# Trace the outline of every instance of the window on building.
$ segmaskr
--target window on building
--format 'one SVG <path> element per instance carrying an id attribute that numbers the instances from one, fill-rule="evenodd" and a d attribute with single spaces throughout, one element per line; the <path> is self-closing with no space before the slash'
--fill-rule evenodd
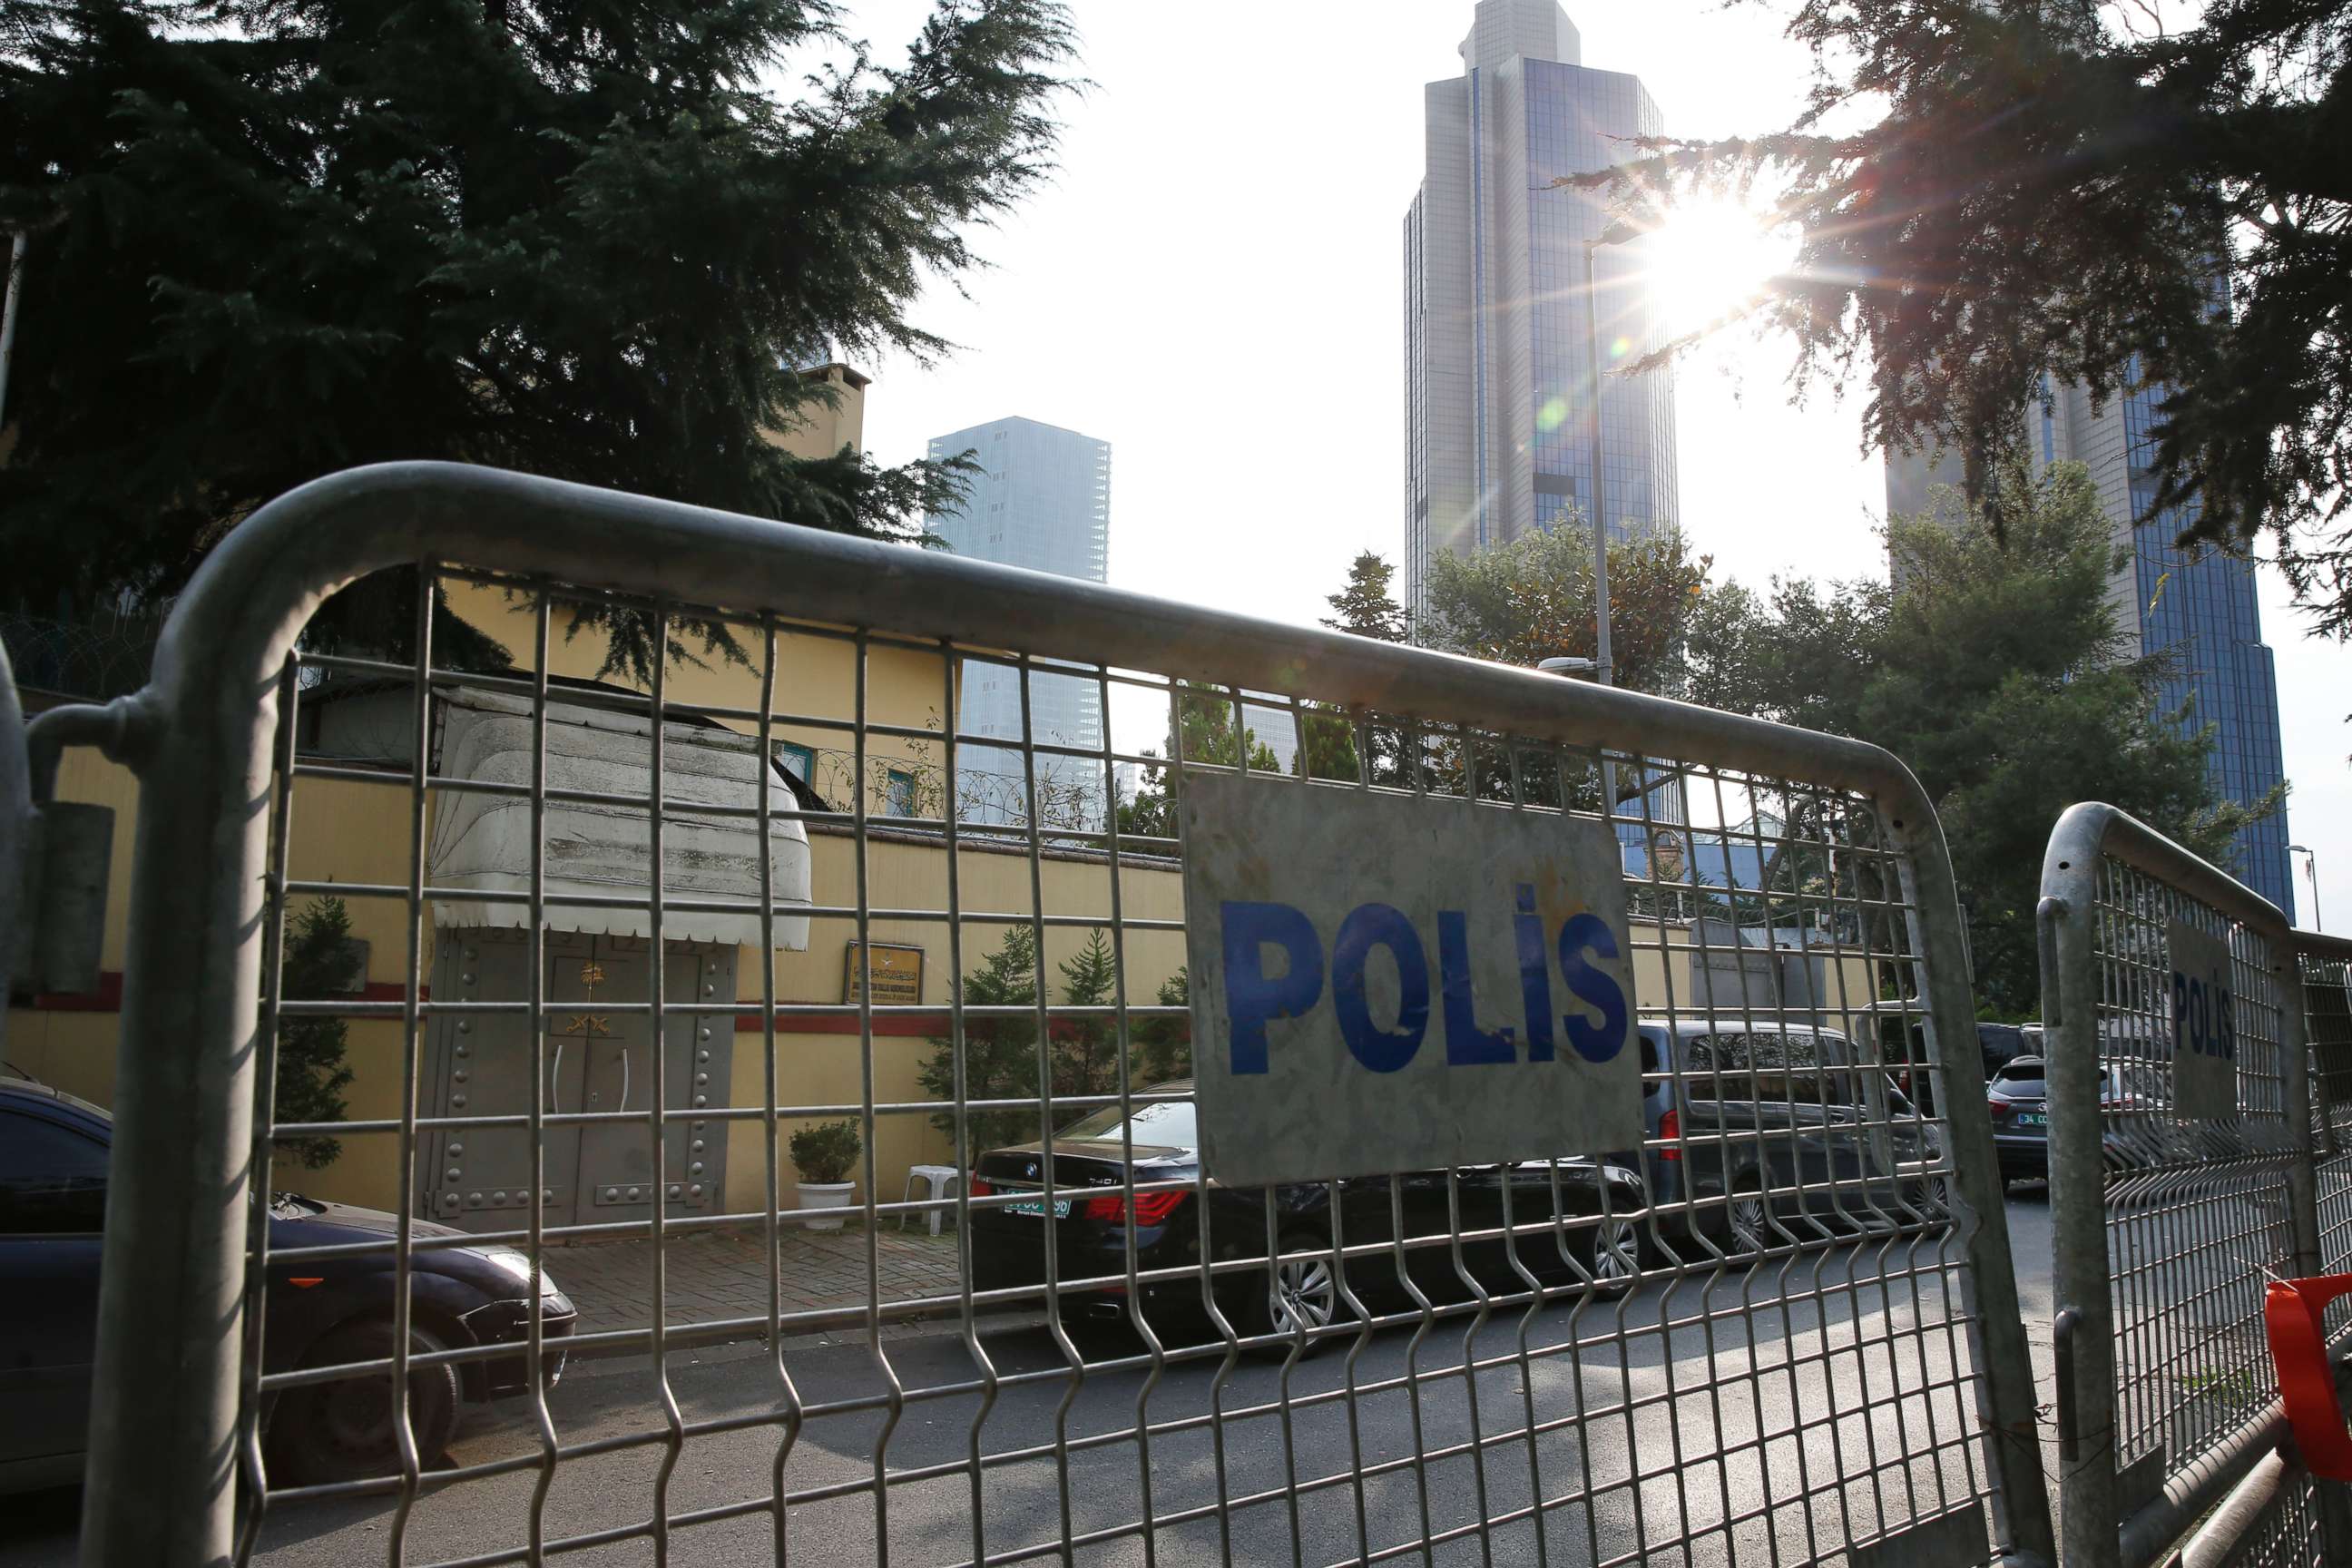
<path id="1" fill-rule="evenodd" d="M 908 818 L 916 816 L 916 781 L 912 772 L 894 768 L 887 770 L 883 805 L 885 815 Z"/>
<path id="2" fill-rule="evenodd" d="M 793 742 L 782 741 L 774 742 L 775 762 L 803 783 L 813 783 L 814 752 L 810 747 Z"/>

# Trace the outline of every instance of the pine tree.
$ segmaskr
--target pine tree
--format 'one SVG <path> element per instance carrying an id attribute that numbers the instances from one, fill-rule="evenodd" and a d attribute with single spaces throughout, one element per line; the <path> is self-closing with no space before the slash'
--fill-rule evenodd
<path id="1" fill-rule="evenodd" d="M 1777 583 L 1767 595 L 1727 590 L 1694 631 L 1688 661 L 1696 700 L 1873 741 L 1912 767 L 1936 805 L 1969 922 L 1979 997 L 2005 1016 L 2023 1016 L 2039 1004 L 2034 904 L 2049 825 L 2074 801 L 2108 800 L 2224 866 L 2236 831 L 2279 803 L 2220 799 L 2208 769 L 2213 737 L 2192 713 L 2168 712 L 2158 701 L 2168 658 L 2142 658 L 2119 626 L 2107 589 L 2117 555 L 2099 498 L 2082 467 L 2063 464 L 2037 476 L 2013 453 L 2007 460 L 1990 518 L 1947 490 L 1935 515 L 1890 523 L 1895 588 L 1882 583 Z M 1831 845 L 1877 838 L 1877 827 L 1819 815 L 1789 824 L 1785 851 L 1799 862 L 1771 868 L 1766 885 L 1828 893 Z M 1849 874 L 1876 858 L 1847 856 Z"/>
<path id="2" fill-rule="evenodd" d="M 1037 1100 L 1039 1089 L 1036 1022 L 1034 1014 L 1012 1017 L 969 1017 L 966 1022 L 965 1100 Z M 1053 1092 L 1057 1099 L 1114 1094 L 1118 1088 L 1118 1030 L 1116 1018 L 1055 1016 L 1051 1020 Z M 1028 925 L 1012 925 L 1000 943 L 961 984 L 964 1005 L 1035 1007 L 1038 985 L 1035 934 Z M 1189 1021 L 1143 1018 L 1130 1024 L 1130 1082 L 1135 1089 L 1178 1075 L 1189 1067 Z M 1110 1008 L 1118 1000 L 1116 956 L 1100 929 L 1056 968 L 1062 980 L 1057 1006 Z M 1032 1142 L 1040 1136 L 1040 1110 L 1034 1105 L 968 1112 L 968 1153 Z M 953 1042 L 934 1039 L 931 1057 L 919 1069 L 920 1081 L 934 1099 L 952 1103 L 955 1087 Z M 1184 976 L 1181 971 L 1157 993 L 1161 1005 L 1185 1005 Z M 929 1117 L 934 1127 L 952 1136 L 957 1121 L 952 1110 L 941 1110 Z"/>
<path id="3" fill-rule="evenodd" d="M 1038 1093 L 1037 1034 L 1034 1015 L 966 1018 L 964 1099 L 1034 1100 Z M 1000 944 L 984 957 L 980 968 L 959 982 L 965 1006 L 1035 1006 L 1038 1000 L 1037 954 L 1034 931 L 1029 925 L 1009 925 Z M 1034 1107 L 971 1111 L 968 1113 L 968 1155 L 975 1155 L 990 1148 L 1035 1140 L 1041 1128 Z M 956 1098 L 955 1058 L 952 1040 L 933 1040 L 933 1053 L 919 1072 L 923 1086 L 933 1098 L 952 1103 Z M 952 1137 L 957 1119 L 951 1110 L 932 1114 L 931 1124 Z"/>
<path id="4" fill-rule="evenodd" d="M 1118 1028 L 1115 1016 L 1056 1018 L 1054 1030 L 1056 1094 L 1087 1094 L 1111 1092 L 1117 1085 Z M 1103 930 L 1090 930 L 1086 944 L 1057 966 L 1063 980 L 1062 1003 L 1069 1006 L 1108 1007 L 1117 1001 L 1117 965 Z"/>
<path id="5" fill-rule="evenodd" d="M 1322 620 L 1325 626 L 1389 642 L 1404 642 L 1410 636 L 1411 614 L 1391 596 L 1391 586 L 1395 568 L 1382 556 L 1369 550 L 1360 552 L 1351 563 L 1346 587 L 1326 599 L 1337 615 Z"/>
<path id="6" fill-rule="evenodd" d="M 16 594 L 43 603 L 171 595 L 229 525 L 306 479 L 358 464 L 414 458 L 474 461 L 877 538 L 917 538 L 922 516 L 960 498 L 962 466 L 922 461 L 884 469 L 852 449 L 804 460 L 771 439 L 833 394 L 801 373 L 824 356 L 935 358 L 950 346 L 907 314 L 926 282 L 974 266 L 972 237 L 1044 175 L 1056 130 L 1047 112 L 1074 37 L 1053 0 L 940 0 L 902 66 L 877 65 L 861 44 L 791 100 L 765 84 L 803 79 L 816 50 L 848 47 L 829 0 L 499 0 L 459 5 L 365 0 L 0 0 L 0 227 L 30 233 L 0 476 L 0 548 Z M 394 594 L 360 592 L 331 609 L 312 637 L 398 645 L 408 622 Z M 644 621 L 625 613 L 604 619 L 617 668 L 642 672 L 653 652 Z"/>
<path id="7" fill-rule="evenodd" d="M 1130 1032 L 1135 1044 L 1135 1061 L 1130 1079 L 1136 1087 L 1150 1087 L 1189 1077 L 1192 1071 L 1191 1021 L 1189 1017 L 1147 1017 L 1137 1022 Z M 1189 1007 L 1189 973 L 1186 966 L 1181 966 L 1158 987 L 1155 999 L 1160 1006 Z"/>
<path id="8" fill-rule="evenodd" d="M 275 1123 L 327 1123 L 345 1121 L 347 1106 L 342 1092 L 355 1079 L 346 1061 L 347 1025 L 341 1017 L 309 1017 L 286 1020 L 278 1027 L 273 1118 Z M 342 900 L 329 897 L 316 900 L 290 918 L 281 968 L 281 994 L 291 1000 L 328 999 L 344 991 L 352 967 L 350 917 Z M 278 1140 L 278 1149 L 310 1170 L 323 1168 L 340 1156 L 340 1141 L 331 1137 L 310 1136 Z"/>

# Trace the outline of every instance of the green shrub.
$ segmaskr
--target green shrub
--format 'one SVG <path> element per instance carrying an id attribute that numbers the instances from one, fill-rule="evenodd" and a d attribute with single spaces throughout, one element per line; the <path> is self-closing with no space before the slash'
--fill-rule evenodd
<path id="1" fill-rule="evenodd" d="M 790 1152 L 802 1182 L 813 1184 L 835 1184 L 847 1180 L 863 1149 L 856 1121 L 848 1120 L 803 1126 L 790 1136 Z"/>

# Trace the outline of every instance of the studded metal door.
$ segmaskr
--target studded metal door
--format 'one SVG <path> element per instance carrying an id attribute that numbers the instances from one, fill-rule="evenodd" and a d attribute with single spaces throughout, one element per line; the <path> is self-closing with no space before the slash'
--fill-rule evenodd
<path id="1" fill-rule="evenodd" d="M 647 1008 L 647 941 L 636 938 L 548 933 L 547 1113 L 548 1124 L 541 1182 L 548 1225 L 572 1225 L 646 1217 L 655 1184 L 645 1120 L 651 1115 L 655 1068 Z M 671 1210 L 710 1212 L 719 1199 L 725 1159 L 725 1121 L 691 1113 L 728 1103 L 732 1012 L 698 1009 L 732 1001 L 735 950 L 671 942 L 666 975 L 665 1175 Z M 439 1221 L 470 1230 L 500 1231 L 520 1227 L 532 1182 L 530 1130 L 520 1125 L 477 1127 L 428 1134 L 420 1171 L 426 1173 L 426 1209 Z M 528 1113 L 532 1051 L 526 1016 L 496 1013 L 443 1016 L 435 1033 L 428 1069 L 427 1117 L 494 1118 Z M 438 944 L 435 993 L 460 1004 L 526 1000 L 529 951 L 526 934 L 499 929 L 446 931 Z"/>
<path id="2" fill-rule="evenodd" d="M 420 1099 L 420 1113 L 432 1118 L 524 1116 L 530 1109 L 531 1040 L 527 1018 L 518 1014 L 476 1013 L 436 1016 Z M 533 1174 L 528 1126 L 475 1126 L 429 1131 L 423 1136 L 418 1168 L 426 1189 L 421 1210 L 441 1223 L 477 1232 L 520 1228 Z M 432 987 L 434 995 L 464 1004 L 528 1001 L 530 952 L 527 932 L 510 930 L 465 929 L 440 932 Z M 554 1123 L 544 1130 L 543 1192 L 548 1223 L 570 1223 L 574 1212 L 580 1129 Z M 577 1111 L 583 1058 L 550 1037 L 548 1111 Z M 584 952 L 587 938 L 551 934 L 547 939 L 551 973 L 566 970 L 562 956 L 575 946 Z"/>
<path id="3" fill-rule="evenodd" d="M 584 956 L 553 955 L 550 994 L 560 1003 L 551 1023 L 581 1031 L 570 1043 L 583 1058 L 580 1110 L 592 1118 L 580 1129 L 577 1162 L 581 1223 L 646 1218 L 657 1180 L 644 1118 L 652 1115 L 656 1069 L 648 1013 L 610 1010 L 601 1003 L 649 1003 L 649 942 L 636 938 L 591 938 Z M 666 1047 L 662 1055 L 663 1173 L 670 1211 L 713 1209 L 724 1164 L 724 1121 L 696 1113 L 727 1105 L 732 1015 L 670 1010 L 682 1005 L 732 999 L 735 951 L 669 942 L 665 968 Z M 576 1012 L 560 1005 L 574 990 L 583 997 Z"/>

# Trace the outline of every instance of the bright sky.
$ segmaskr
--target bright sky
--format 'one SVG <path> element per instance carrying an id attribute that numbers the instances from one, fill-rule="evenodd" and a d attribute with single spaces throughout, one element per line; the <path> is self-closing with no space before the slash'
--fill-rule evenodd
<path id="1" fill-rule="evenodd" d="M 1110 577 L 1115 584 L 1287 621 L 1313 622 L 1360 548 L 1399 558 L 1403 490 L 1401 221 L 1423 169 L 1422 84 L 1457 74 L 1471 0 L 1202 0 L 1177 8 L 1118 0 L 1074 0 L 1091 90 L 1066 107 L 1060 174 L 979 247 L 994 269 L 930 293 L 917 320 L 962 346 L 944 364 L 877 363 L 866 419 L 868 447 L 885 463 L 920 457 L 930 436 L 1013 414 L 1064 425 L 1112 443 Z M 1885 505 L 1880 460 L 1858 454 L 1855 412 L 1820 391 L 1803 411 L 1785 405 L 1786 342 L 1739 339 L 1683 366 L 1677 384 L 1682 525 L 1721 574 L 1758 584 L 1775 572 L 1842 576 L 1885 571 L 1872 531 Z M 1675 134 L 1733 134 L 1783 125 L 1804 90 L 1810 58 L 1780 36 L 1784 3 L 1719 8 L 1716 0 L 1570 4 L 1586 65 L 1640 75 Z M 2351 655 L 2303 637 L 2281 583 L 2263 572 L 2263 633 L 2277 654 L 2294 839 L 2317 850 L 2323 914 L 2352 931 Z M 846 0 L 854 28 L 885 50 L 914 36 L 926 0 Z M 2297 856 L 2298 920 L 2311 924 L 2310 890 Z"/>

